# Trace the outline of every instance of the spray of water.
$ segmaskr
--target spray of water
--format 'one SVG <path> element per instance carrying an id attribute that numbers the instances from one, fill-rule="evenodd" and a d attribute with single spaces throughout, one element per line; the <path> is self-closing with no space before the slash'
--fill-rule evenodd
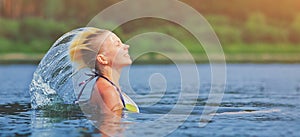
<path id="1" fill-rule="evenodd" d="M 34 73 L 32 81 L 30 85 L 31 103 L 31 108 L 36 109 L 55 104 L 72 104 L 76 99 L 74 92 L 72 77 L 71 79 L 74 69 L 70 60 L 70 56 L 68 51 L 70 44 L 75 36 L 82 31 L 83 31 L 87 28 L 80 28 L 67 33 L 60 37 L 53 45 L 41 61 Z"/>

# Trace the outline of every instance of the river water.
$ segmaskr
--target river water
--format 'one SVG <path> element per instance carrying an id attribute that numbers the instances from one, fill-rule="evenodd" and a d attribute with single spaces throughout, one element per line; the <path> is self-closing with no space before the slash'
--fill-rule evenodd
<path id="1" fill-rule="evenodd" d="M 221 103 L 217 112 L 212 119 L 207 121 L 207 125 L 203 127 L 199 127 L 200 117 L 205 106 L 211 87 L 210 68 L 209 64 L 196 65 L 199 71 L 200 85 L 200 90 L 195 92 L 192 81 L 189 88 L 182 90 L 180 84 L 180 76 L 178 70 L 175 65 L 134 65 L 124 70 L 129 70 L 129 78 L 130 86 L 122 82 L 125 77 L 121 77 L 121 85 L 124 92 L 132 90 L 135 92 L 127 94 L 139 105 L 141 113 L 126 113 L 119 125 L 117 132 L 124 136 L 232 136 L 300 136 L 300 64 L 227 64 L 227 78 L 224 95 Z M 72 106 L 55 106 L 55 109 L 47 110 L 32 110 L 30 103 L 29 85 L 37 65 L 0 65 L 0 136 L 14 136 L 18 135 L 27 136 L 100 136 L 103 134 L 84 116 L 79 108 Z M 184 92 L 186 96 L 183 102 L 177 102 L 180 92 Z M 175 105 L 179 105 L 181 109 L 172 114 L 167 115 Z M 185 108 L 193 107 L 191 112 L 185 114 Z M 181 116 L 186 117 L 185 121 L 177 118 Z M 187 69 L 192 66 L 184 65 Z M 167 127 L 175 127 L 174 130 Z"/>

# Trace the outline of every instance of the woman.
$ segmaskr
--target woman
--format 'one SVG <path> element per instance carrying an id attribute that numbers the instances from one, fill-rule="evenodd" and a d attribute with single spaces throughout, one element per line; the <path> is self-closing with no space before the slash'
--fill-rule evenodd
<path id="1" fill-rule="evenodd" d="M 95 74 L 91 76 L 91 78 L 84 82 L 80 85 L 85 85 L 91 80 L 96 77 L 97 79 L 91 97 L 90 101 L 92 104 L 96 104 L 100 107 L 102 112 L 107 113 L 111 113 L 121 115 L 124 108 L 126 108 L 132 111 L 138 112 L 138 107 L 134 104 L 136 108 L 132 109 L 132 105 L 130 105 L 126 102 L 131 101 L 120 89 L 119 81 L 120 75 L 123 67 L 130 65 L 132 62 L 128 53 L 129 45 L 123 44 L 121 40 L 115 34 L 111 32 L 106 30 L 102 30 L 95 28 L 88 28 L 87 30 L 80 32 L 73 41 L 70 46 L 70 54 L 71 60 L 77 64 L 79 68 L 83 68 L 87 67 L 93 70 Z M 80 99 L 81 92 L 78 97 Z M 85 88 L 85 86 L 82 87 Z"/>

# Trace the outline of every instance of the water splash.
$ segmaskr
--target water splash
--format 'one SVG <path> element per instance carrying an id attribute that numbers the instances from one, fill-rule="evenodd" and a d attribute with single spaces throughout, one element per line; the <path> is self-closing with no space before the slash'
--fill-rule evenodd
<path id="1" fill-rule="evenodd" d="M 30 85 L 31 107 L 34 109 L 40 108 L 44 106 L 56 104 L 72 104 L 76 99 L 74 92 L 73 84 L 72 79 L 73 68 L 68 49 L 73 38 L 80 32 L 87 28 L 80 28 L 67 33 L 62 36 L 55 42 L 47 53 L 41 61 L 33 75 L 33 79 Z"/>

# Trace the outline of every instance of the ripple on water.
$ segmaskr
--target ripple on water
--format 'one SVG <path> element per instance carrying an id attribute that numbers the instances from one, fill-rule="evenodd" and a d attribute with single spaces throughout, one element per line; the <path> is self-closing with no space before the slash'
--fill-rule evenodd
<path id="1" fill-rule="evenodd" d="M 142 136 L 146 134 L 153 134 L 162 130 L 166 126 L 180 124 L 184 122 L 176 131 L 170 134 L 170 136 L 299 136 L 300 131 L 299 120 L 299 94 L 300 92 L 299 75 L 294 74 L 300 70 L 298 65 L 298 67 L 281 75 L 274 74 L 272 78 L 260 71 L 256 71 L 254 76 L 248 74 L 241 71 L 236 71 L 237 75 L 231 76 L 239 80 L 229 80 L 222 103 L 212 120 L 208 120 L 209 124 L 203 128 L 199 128 L 200 117 L 203 110 L 206 105 L 213 107 L 218 104 L 206 104 L 208 94 L 210 90 L 210 84 L 204 84 L 199 92 L 188 89 L 184 92 L 189 94 L 183 98 L 187 101 L 178 103 L 180 107 L 172 114 L 174 117 L 184 115 L 188 112 L 186 107 L 195 106 L 186 121 L 179 121 L 175 119 L 170 119 L 164 123 L 157 123 L 156 127 L 151 127 L 143 128 L 144 133 L 136 136 Z M 99 131 L 84 117 L 80 110 L 74 106 L 63 105 L 49 106 L 41 110 L 31 110 L 30 103 L 30 98 L 28 95 L 28 85 L 23 83 L 30 83 L 33 70 L 24 71 L 24 66 L 7 67 L 12 70 L 16 70 L 29 75 L 25 78 L 12 76 L 3 73 L 8 79 L 1 77 L 0 78 L 4 83 L 0 83 L 0 104 L 0 136 L 95 136 L 99 135 Z M 140 96 L 129 94 L 141 107 L 141 114 L 127 114 L 123 120 L 133 127 L 124 130 L 133 133 L 140 127 L 134 127 L 136 123 L 155 121 L 171 111 L 177 102 L 177 96 L 181 92 L 179 85 L 167 85 L 173 88 L 168 92 L 154 92 L 151 95 L 146 85 L 140 85 L 135 88 L 137 92 L 141 92 Z M 270 67 L 270 65 L 261 65 L 257 69 L 263 68 L 265 72 L 279 72 L 283 65 L 278 65 L 281 67 Z M 253 82 L 243 82 L 243 79 L 251 77 Z M 16 78 L 26 80 L 15 83 Z M 157 104 L 146 106 L 156 100 Z M 134 79 L 131 83 L 137 83 L 138 79 Z M 143 69 L 140 74 L 146 73 Z M 136 68 L 132 67 L 134 73 Z M 244 65 L 239 65 L 242 69 Z M 160 93 L 164 96 L 162 99 Z"/>

